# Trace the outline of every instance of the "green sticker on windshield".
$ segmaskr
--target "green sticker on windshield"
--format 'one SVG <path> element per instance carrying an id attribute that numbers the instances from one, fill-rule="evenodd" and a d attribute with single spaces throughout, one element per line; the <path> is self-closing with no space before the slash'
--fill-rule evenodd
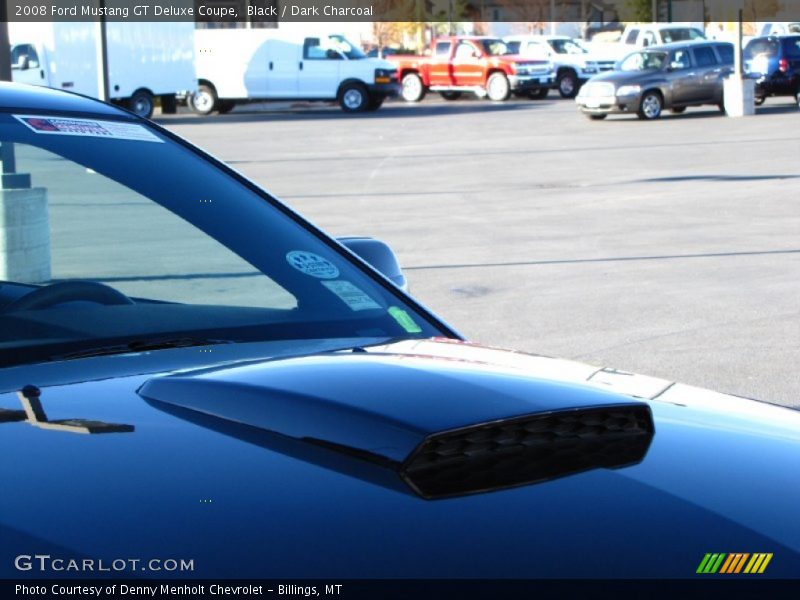
<path id="1" fill-rule="evenodd" d="M 406 311 L 398 307 L 393 306 L 388 309 L 389 314 L 393 317 L 404 330 L 409 333 L 419 333 L 423 331 L 414 321 Z"/>

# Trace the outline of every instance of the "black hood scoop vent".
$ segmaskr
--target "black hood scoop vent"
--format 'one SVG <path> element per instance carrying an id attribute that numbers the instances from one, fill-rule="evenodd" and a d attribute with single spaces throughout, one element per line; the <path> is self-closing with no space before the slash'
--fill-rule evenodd
<path id="1" fill-rule="evenodd" d="M 433 435 L 423 442 L 402 468 L 402 477 L 422 497 L 433 499 L 502 489 L 540 482 L 596 468 L 618 468 L 638 463 L 644 458 L 653 435 L 653 425 L 649 406 L 628 406 L 566 411 L 505 420 Z"/>
<path id="2" fill-rule="evenodd" d="M 427 358 L 347 353 L 311 356 L 178 373 L 149 379 L 138 392 L 143 398 L 177 416 L 202 415 L 204 426 L 223 431 L 228 435 L 378 483 L 431 499 L 488 491 L 539 482 L 595 468 L 620 468 L 643 460 L 654 431 L 648 404 L 604 391 L 529 377 L 518 371 L 494 368 L 485 364 Z"/>

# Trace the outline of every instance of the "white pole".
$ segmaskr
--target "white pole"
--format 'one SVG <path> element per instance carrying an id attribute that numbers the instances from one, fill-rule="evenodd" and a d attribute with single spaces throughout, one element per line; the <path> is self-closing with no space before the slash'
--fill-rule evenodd
<path id="1" fill-rule="evenodd" d="M 102 13 L 95 25 L 96 29 L 95 35 L 96 53 L 98 99 L 105 102 L 109 101 L 108 66 L 106 18 Z M 105 6 L 105 0 L 99 0 L 98 4 L 101 11 Z"/>

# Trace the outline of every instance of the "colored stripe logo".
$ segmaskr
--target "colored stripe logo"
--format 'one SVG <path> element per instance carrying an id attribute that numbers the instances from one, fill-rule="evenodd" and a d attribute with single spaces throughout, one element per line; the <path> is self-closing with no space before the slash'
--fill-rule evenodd
<path id="1" fill-rule="evenodd" d="M 773 553 L 706 553 L 696 571 L 699 574 L 759 574 L 764 573 L 767 566 L 773 557 Z"/>

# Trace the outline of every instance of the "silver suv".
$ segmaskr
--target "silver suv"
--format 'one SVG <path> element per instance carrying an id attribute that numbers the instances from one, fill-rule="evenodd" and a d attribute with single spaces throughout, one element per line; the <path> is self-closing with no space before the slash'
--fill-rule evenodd
<path id="1" fill-rule="evenodd" d="M 665 109 L 670 109 L 675 113 L 681 113 L 689 106 L 697 106 L 706 104 L 717 105 L 724 113 L 723 96 L 723 81 L 733 70 L 734 52 L 733 45 L 725 42 L 684 42 L 652 47 L 630 54 L 619 63 L 617 70 L 593 77 L 582 87 L 576 101 L 581 111 L 591 119 L 603 119 L 610 113 L 635 113 L 642 119 L 651 120 L 659 118 Z"/>

